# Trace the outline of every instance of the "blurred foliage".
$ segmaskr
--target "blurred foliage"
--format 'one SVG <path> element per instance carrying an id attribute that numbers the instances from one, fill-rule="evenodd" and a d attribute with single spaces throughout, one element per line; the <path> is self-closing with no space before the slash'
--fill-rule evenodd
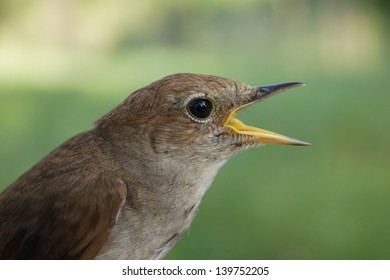
<path id="1" fill-rule="evenodd" d="M 389 66 L 388 1 L 263 0 L 227 1 L 131 0 L 95 1 L 42 0 L 36 1 L 0 0 L 0 189 L 4 188 L 45 155 L 69 137 L 91 127 L 92 123 L 137 88 L 169 74 L 180 72 L 197 72 L 224 76 L 250 84 L 269 84 L 292 80 L 304 81 L 308 86 L 270 99 L 240 113 L 240 117 L 244 122 L 312 142 L 308 148 L 271 145 L 244 153 L 229 161 L 219 174 L 202 202 L 198 215 L 188 232 L 167 258 L 194 259 L 390 259 L 390 252 L 390 178 L 389 167 L 390 149 L 388 76 Z"/>

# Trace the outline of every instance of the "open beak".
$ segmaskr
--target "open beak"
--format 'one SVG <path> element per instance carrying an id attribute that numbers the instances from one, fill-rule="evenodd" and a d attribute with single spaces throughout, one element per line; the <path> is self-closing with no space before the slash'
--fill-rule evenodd
<path id="1" fill-rule="evenodd" d="M 258 102 L 270 96 L 274 95 L 283 91 L 295 87 L 302 86 L 305 84 L 298 82 L 288 82 L 290 83 L 285 83 L 268 86 L 260 87 L 257 90 L 255 97 L 247 103 L 239 107 L 232 112 L 231 112 L 224 125 L 225 128 L 229 128 L 232 134 L 244 135 L 253 136 L 253 143 L 273 143 L 305 146 L 310 145 L 309 143 L 279 134 L 273 132 L 250 126 L 246 125 L 239 120 L 234 118 L 238 111 L 250 105 Z"/>

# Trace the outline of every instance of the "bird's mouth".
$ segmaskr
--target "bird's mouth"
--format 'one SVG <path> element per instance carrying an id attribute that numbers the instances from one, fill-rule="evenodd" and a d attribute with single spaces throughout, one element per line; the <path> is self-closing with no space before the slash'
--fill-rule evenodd
<path id="1" fill-rule="evenodd" d="M 288 89 L 304 85 L 303 83 L 295 82 L 291 82 L 289 83 L 285 83 L 269 86 L 262 87 L 258 87 L 256 93 L 255 97 L 253 98 L 247 103 L 239 107 L 232 111 L 225 122 L 223 126 L 229 129 L 231 134 L 236 135 L 241 135 L 250 136 L 248 140 L 253 143 L 274 143 L 291 145 L 295 145 L 306 146 L 311 144 L 306 142 L 276 133 L 262 129 L 246 125 L 235 117 L 238 111 L 248 106 L 258 102 L 268 97 L 281 92 Z"/>

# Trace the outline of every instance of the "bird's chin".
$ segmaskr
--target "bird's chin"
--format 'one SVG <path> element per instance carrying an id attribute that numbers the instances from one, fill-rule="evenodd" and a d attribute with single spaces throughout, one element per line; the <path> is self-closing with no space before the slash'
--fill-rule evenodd
<path id="1" fill-rule="evenodd" d="M 235 134 L 230 132 L 228 137 L 231 139 L 231 143 L 236 147 L 239 148 L 239 152 L 240 151 L 252 148 L 260 147 L 265 145 L 265 143 L 260 142 L 257 137 L 249 135 L 241 134 Z"/>

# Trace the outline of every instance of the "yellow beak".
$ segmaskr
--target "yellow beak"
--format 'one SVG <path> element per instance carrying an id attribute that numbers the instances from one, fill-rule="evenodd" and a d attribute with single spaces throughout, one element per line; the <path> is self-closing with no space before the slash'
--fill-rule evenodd
<path id="1" fill-rule="evenodd" d="M 253 142 L 258 143 L 273 143 L 305 146 L 310 145 L 309 143 L 279 134 L 273 132 L 250 126 L 245 125 L 244 123 L 234 117 L 239 110 L 263 99 L 267 97 L 283 91 L 289 88 L 304 85 L 301 83 L 285 83 L 266 87 L 259 87 L 255 98 L 250 102 L 242 106 L 231 112 L 229 116 L 224 124 L 224 127 L 230 129 L 232 134 L 254 136 Z"/>

